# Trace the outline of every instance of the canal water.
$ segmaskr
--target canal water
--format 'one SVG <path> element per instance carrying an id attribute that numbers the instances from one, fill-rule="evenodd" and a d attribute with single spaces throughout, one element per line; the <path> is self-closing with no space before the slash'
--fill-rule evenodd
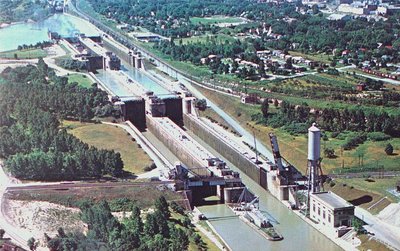
<path id="1" fill-rule="evenodd" d="M 276 242 L 268 240 L 260 235 L 253 229 L 237 217 L 231 217 L 235 214 L 224 204 L 204 206 L 200 206 L 199 210 L 209 219 L 210 223 L 234 251 L 275 251 L 314 251 L 332 251 L 343 250 L 318 231 L 308 224 L 255 182 L 245 175 L 236 167 L 224 158 L 230 168 L 241 173 L 241 178 L 248 188 L 260 198 L 260 209 L 263 213 L 279 232 L 283 235 L 284 239 Z M 189 134 L 214 155 L 219 156 L 221 155 L 192 133 Z"/>
<path id="2" fill-rule="evenodd" d="M 200 210 L 209 218 L 212 225 L 233 250 L 237 251 L 280 250 L 284 251 L 299 250 L 318 250 L 329 251 L 340 250 L 340 248 L 316 230 L 302 220 L 271 195 L 260 187 L 253 181 L 245 175 L 241 174 L 244 183 L 248 186 L 251 191 L 260 196 L 260 209 L 267 215 L 269 219 L 280 233 L 284 236 L 284 240 L 277 242 L 272 242 L 265 239 L 238 218 L 233 215 L 229 208 L 224 205 L 201 206 Z M 47 39 L 47 28 L 62 33 L 67 31 L 68 34 L 78 32 L 92 35 L 89 30 L 95 31 L 94 27 L 88 24 L 86 21 L 64 15 L 55 15 L 38 26 L 31 26 L 34 24 L 21 24 L 8 27 L 4 29 L 0 29 L 0 51 L 5 50 L 15 49 L 18 44 L 28 44 L 42 41 Z M 158 85 L 147 76 L 135 69 L 127 70 L 127 68 L 122 68 L 128 75 L 149 89 L 160 95 L 168 93 L 165 89 Z M 227 120 L 232 123 L 235 128 L 244 135 L 248 136 L 243 128 L 215 105 L 209 102 L 217 112 Z M 185 85 L 190 86 L 187 79 L 177 74 L 178 77 Z M 219 156 L 216 152 L 200 140 L 199 140 L 210 152 Z M 265 155 L 269 153 L 267 149 L 260 149 Z M 35 27 L 40 27 L 41 32 L 37 31 L 31 29 Z M 118 94 L 129 94 L 120 89 Z M 231 168 L 238 171 L 231 163 L 227 162 Z M 14 41 L 10 41 L 9 36 L 14 36 Z M 111 85 L 109 86 L 114 89 L 116 87 Z M 22 34 L 17 36 L 17 32 Z"/>
<path id="3" fill-rule="evenodd" d="M 89 36 L 99 35 L 99 33 L 94 27 L 89 25 L 78 18 L 73 16 L 62 14 L 56 14 L 44 20 L 33 23 L 18 23 L 4 28 L 0 28 L 0 51 L 5 51 L 17 49 L 18 45 L 27 44 L 25 45 L 35 44 L 38 42 L 47 41 L 49 40 L 47 32 L 50 30 L 54 32 L 57 32 L 63 36 L 72 36 L 77 33 L 84 33 Z"/>

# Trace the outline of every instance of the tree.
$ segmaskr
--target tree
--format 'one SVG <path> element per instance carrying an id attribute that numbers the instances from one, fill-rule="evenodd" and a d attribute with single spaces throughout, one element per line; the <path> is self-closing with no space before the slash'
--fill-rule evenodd
<path id="1" fill-rule="evenodd" d="M 335 152 L 333 148 L 326 148 L 325 147 L 324 152 L 325 157 L 330 158 L 334 158 L 336 157 Z"/>
<path id="2" fill-rule="evenodd" d="M 198 99 L 195 104 L 195 107 L 202 111 L 204 111 L 207 107 L 207 103 L 205 99 Z"/>
<path id="3" fill-rule="evenodd" d="M 37 250 L 36 249 L 38 244 L 35 239 L 36 238 L 31 237 L 27 242 L 27 245 L 31 251 Z"/>
<path id="4" fill-rule="evenodd" d="M 165 219 L 168 219 L 170 216 L 170 212 L 168 206 L 169 206 L 167 201 L 166 200 L 164 196 L 160 196 L 155 202 L 156 211 L 159 211 Z"/>
<path id="5" fill-rule="evenodd" d="M 170 237 L 171 242 L 170 246 L 170 250 L 187 250 L 189 245 L 189 239 L 187 235 L 182 229 L 174 228 L 173 229 L 171 232 L 171 239 Z"/>
<path id="6" fill-rule="evenodd" d="M 262 113 L 264 118 L 267 118 L 268 116 L 269 105 L 268 100 L 266 97 L 262 103 L 261 108 Z"/>
<path id="7" fill-rule="evenodd" d="M 5 230 L 4 229 L 0 229 L 0 239 L 3 239 L 5 232 Z"/>
<path id="8" fill-rule="evenodd" d="M 393 150 L 394 150 L 392 145 L 389 143 L 388 143 L 385 148 L 385 153 L 388 155 L 392 155 L 393 154 Z"/>

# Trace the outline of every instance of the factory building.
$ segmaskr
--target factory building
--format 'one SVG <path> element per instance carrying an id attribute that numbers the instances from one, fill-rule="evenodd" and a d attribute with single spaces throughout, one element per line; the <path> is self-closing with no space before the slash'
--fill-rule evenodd
<path id="1" fill-rule="evenodd" d="M 351 226 L 354 215 L 354 211 L 355 207 L 345 200 L 337 195 L 331 192 L 319 192 L 317 193 L 312 193 L 310 197 L 310 218 L 316 222 L 324 228 L 329 231 L 336 231 L 338 238 L 347 232 Z"/>

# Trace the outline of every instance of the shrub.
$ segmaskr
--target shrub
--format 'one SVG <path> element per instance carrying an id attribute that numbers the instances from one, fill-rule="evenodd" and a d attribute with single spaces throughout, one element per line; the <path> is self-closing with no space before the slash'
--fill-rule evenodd
<path id="1" fill-rule="evenodd" d="M 172 210 L 177 213 L 182 214 L 184 213 L 184 209 L 179 205 L 175 202 L 173 200 L 170 205 Z"/>
<path id="2" fill-rule="evenodd" d="M 326 148 L 325 147 L 324 152 L 325 157 L 330 158 L 334 158 L 336 157 L 335 152 L 333 148 Z"/>
<path id="3" fill-rule="evenodd" d="M 365 142 L 367 139 L 367 137 L 365 133 L 360 133 L 353 136 L 351 136 L 347 137 L 347 141 L 342 145 L 342 148 L 345 150 L 350 150 Z"/>
<path id="4" fill-rule="evenodd" d="M 331 135 L 332 138 L 335 138 L 339 136 L 340 132 L 332 132 Z"/>
<path id="5" fill-rule="evenodd" d="M 154 162 L 149 166 L 147 166 L 142 169 L 146 172 L 147 172 L 151 171 L 157 168 L 156 164 Z"/>
<path id="6" fill-rule="evenodd" d="M 368 139 L 372 141 L 383 141 L 391 139 L 391 136 L 388 135 L 382 132 L 371 132 L 367 134 Z"/>
<path id="7" fill-rule="evenodd" d="M 388 143 L 385 148 L 386 149 L 384 149 L 386 154 L 388 155 L 392 155 L 393 154 L 393 150 L 394 150 L 392 145 L 389 143 Z"/>
<path id="8" fill-rule="evenodd" d="M 207 107 L 207 103 L 205 99 L 198 99 L 195 104 L 195 107 L 202 111 L 204 111 Z"/>

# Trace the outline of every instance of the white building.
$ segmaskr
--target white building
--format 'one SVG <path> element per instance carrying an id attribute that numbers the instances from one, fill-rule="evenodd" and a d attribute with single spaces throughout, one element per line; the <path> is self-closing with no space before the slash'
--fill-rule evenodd
<path id="1" fill-rule="evenodd" d="M 339 237 L 348 231 L 351 226 L 354 215 L 354 206 L 342 198 L 335 194 L 331 192 L 320 192 L 316 193 L 312 193 L 310 197 L 310 218 L 317 223 L 327 231 L 332 231 L 336 232 Z"/>

